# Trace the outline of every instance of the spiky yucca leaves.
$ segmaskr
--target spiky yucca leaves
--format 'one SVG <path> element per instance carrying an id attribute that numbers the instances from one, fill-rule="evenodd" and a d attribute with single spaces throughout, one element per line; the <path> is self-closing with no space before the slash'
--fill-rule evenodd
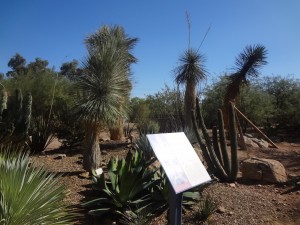
<path id="1" fill-rule="evenodd" d="M 0 224 L 7 225 L 30 225 L 47 224 L 51 225 L 58 224 L 69 224 L 74 220 L 75 216 L 72 209 L 67 207 L 63 201 L 65 194 L 63 187 L 58 184 L 59 179 L 56 178 L 56 175 L 48 172 L 44 169 L 35 167 L 29 164 L 29 158 L 27 154 L 19 153 L 15 150 L 7 148 L 4 150 L 0 151 Z"/>
<path id="2" fill-rule="evenodd" d="M 179 85 L 184 84 L 186 85 L 185 92 L 184 102 L 185 116 L 185 126 L 191 128 L 192 126 L 192 122 L 191 115 L 190 111 L 196 107 L 196 87 L 198 83 L 206 77 L 206 71 L 204 65 L 205 60 L 204 56 L 194 49 L 190 48 L 179 58 L 179 66 L 175 68 L 174 72 L 175 74 L 175 82 Z"/>
<path id="3" fill-rule="evenodd" d="M 99 134 L 102 126 L 105 125 L 113 126 L 120 116 L 126 115 L 126 109 L 124 105 L 124 100 L 130 94 L 131 84 L 129 77 L 128 53 L 125 48 L 119 46 L 119 42 L 113 37 L 101 40 L 95 39 L 95 41 L 92 35 L 93 45 L 88 45 L 89 54 L 84 63 L 83 75 L 79 76 L 76 83 L 77 102 L 74 111 L 77 118 L 83 122 L 85 126 L 84 155 L 83 162 L 83 166 L 87 171 L 91 171 L 100 167 L 101 155 L 99 144 Z"/>
<path id="4" fill-rule="evenodd" d="M 93 34 L 91 35 L 85 40 L 87 47 L 87 48 L 90 54 L 93 54 L 98 51 L 103 42 L 105 42 L 110 39 L 114 41 L 117 46 L 118 49 L 123 49 L 124 53 L 125 51 L 127 55 L 127 60 L 128 66 L 132 63 L 136 63 L 137 59 L 131 54 L 131 51 L 135 46 L 138 41 L 138 39 L 129 37 L 125 32 L 125 31 L 121 26 L 117 26 L 117 25 L 112 27 L 105 25 L 98 30 Z"/>
<path id="5" fill-rule="evenodd" d="M 93 34 L 89 36 L 86 40 L 86 44 L 90 55 L 97 55 L 99 51 L 101 51 L 103 44 L 108 42 L 113 44 L 118 51 L 118 54 L 121 56 L 123 65 L 126 67 L 126 71 L 124 71 L 124 76 L 127 77 L 130 87 L 130 91 L 132 87 L 130 80 L 131 76 L 131 72 L 130 67 L 132 63 L 136 63 L 137 59 L 133 55 L 131 52 L 136 44 L 138 40 L 137 38 L 131 38 L 126 34 L 124 29 L 120 26 L 109 26 L 105 25 L 98 30 Z M 124 136 L 123 128 L 124 122 L 123 116 L 119 116 L 119 118 L 115 120 L 114 124 L 110 125 L 110 132 L 112 140 L 121 140 Z M 127 100 L 129 99 L 129 95 L 124 92 L 123 100 L 119 105 L 120 111 L 123 111 Z"/>
<path id="6" fill-rule="evenodd" d="M 252 45 L 246 46 L 243 52 L 242 51 L 236 59 L 234 71 L 235 70 L 233 74 L 228 76 L 229 83 L 226 89 L 224 103 L 227 104 L 231 101 L 235 102 L 234 101 L 239 94 L 240 90 L 242 84 L 247 84 L 248 81 L 247 78 L 252 77 L 257 77 L 259 74 L 259 69 L 263 66 L 267 64 L 266 58 L 267 52 L 266 48 L 262 45 Z"/>

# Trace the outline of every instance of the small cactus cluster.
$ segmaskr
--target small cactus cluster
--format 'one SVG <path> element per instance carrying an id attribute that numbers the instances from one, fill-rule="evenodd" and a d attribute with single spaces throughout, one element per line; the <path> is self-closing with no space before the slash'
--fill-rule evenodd
<path id="1" fill-rule="evenodd" d="M 233 103 L 230 103 L 229 108 L 229 132 L 231 147 L 231 161 L 229 158 L 226 147 L 226 143 L 224 127 L 224 122 L 222 112 L 219 108 L 218 113 L 218 131 L 217 127 L 213 127 L 212 134 L 213 132 L 212 141 L 206 128 L 200 108 L 199 100 L 197 98 L 196 107 L 196 116 L 194 111 L 192 115 L 193 126 L 197 140 L 203 153 L 204 160 L 206 161 L 208 167 L 208 171 L 213 174 L 220 179 L 220 181 L 230 182 L 234 182 L 237 178 L 238 169 L 237 146 L 237 140 L 235 115 Z M 201 135 L 199 132 L 199 126 L 203 134 Z M 219 129 L 219 135 L 217 134 Z"/>
<path id="2" fill-rule="evenodd" d="M 32 98 L 31 94 L 27 94 L 23 99 L 21 90 L 16 88 L 14 95 L 8 97 L 7 93 L 4 89 L 0 93 L 0 145 L 11 142 L 16 143 L 22 142 L 26 140 L 28 136 L 28 131 L 30 123 L 31 114 Z"/>

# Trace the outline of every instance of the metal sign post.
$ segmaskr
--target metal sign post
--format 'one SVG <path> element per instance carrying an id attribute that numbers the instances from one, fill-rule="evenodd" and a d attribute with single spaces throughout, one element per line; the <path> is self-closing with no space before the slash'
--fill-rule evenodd
<path id="1" fill-rule="evenodd" d="M 183 193 L 176 194 L 172 187 L 170 188 L 169 197 L 169 219 L 170 225 L 182 225 L 182 203 Z"/>

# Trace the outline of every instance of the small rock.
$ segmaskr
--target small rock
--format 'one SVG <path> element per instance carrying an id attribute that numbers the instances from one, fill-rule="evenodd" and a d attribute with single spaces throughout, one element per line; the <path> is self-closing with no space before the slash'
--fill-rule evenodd
<path id="1" fill-rule="evenodd" d="M 228 214 L 231 216 L 234 214 L 231 210 Z"/>
<path id="2" fill-rule="evenodd" d="M 80 174 L 77 176 L 80 178 L 89 178 L 89 172 L 84 172 Z"/>
<path id="3" fill-rule="evenodd" d="M 66 154 L 58 154 L 58 156 L 53 159 L 62 159 L 66 157 Z"/>
<path id="4" fill-rule="evenodd" d="M 217 212 L 221 214 L 225 213 L 226 211 L 225 207 L 221 206 L 219 208 L 218 206 Z"/>
<path id="5" fill-rule="evenodd" d="M 230 187 L 235 188 L 236 186 L 236 184 L 234 183 L 230 183 L 229 185 Z"/>

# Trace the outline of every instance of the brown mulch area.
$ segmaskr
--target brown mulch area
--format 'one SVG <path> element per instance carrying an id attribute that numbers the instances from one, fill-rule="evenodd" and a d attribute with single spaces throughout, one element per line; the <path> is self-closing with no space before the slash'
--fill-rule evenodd
<path id="1" fill-rule="evenodd" d="M 206 224 L 237 224 L 242 225 L 275 224 L 273 225 L 286 224 L 293 225 L 300 224 L 300 190 L 292 188 L 296 186 L 282 185 L 263 185 L 255 183 L 248 183 L 240 179 L 234 184 L 229 184 L 217 183 L 206 188 L 202 195 L 211 195 L 223 210 L 215 213 L 213 215 Z M 82 157 L 79 151 L 75 150 L 64 151 L 59 149 L 59 142 L 55 141 L 44 154 L 31 157 L 32 162 L 38 166 L 42 166 L 52 171 L 62 174 L 61 183 L 64 184 L 69 193 L 65 200 L 67 204 L 72 205 L 79 206 L 80 202 L 92 195 L 91 186 L 92 182 L 90 178 L 86 178 L 79 176 L 84 172 L 82 169 Z M 300 177 L 300 143 L 285 143 L 278 143 L 279 149 L 251 149 L 247 151 L 239 151 L 239 158 L 242 159 L 252 156 L 260 157 L 278 160 L 285 166 L 287 173 L 295 177 Z M 124 156 L 129 148 L 125 145 L 119 145 L 117 144 L 111 145 L 106 144 L 103 156 L 103 166 L 112 156 Z M 185 212 L 183 216 L 183 224 L 191 225 L 194 224 L 201 224 L 195 216 L 197 203 L 194 210 Z M 151 225 L 160 225 L 167 224 L 166 212 L 152 221 Z M 91 224 L 87 218 L 82 218 L 75 224 Z M 115 224 L 110 221 L 98 221 L 93 224 Z M 66 158 L 57 159 L 58 154 L 66 154 Z M 85 216 L 85 211 L 81 213 Z"/>

